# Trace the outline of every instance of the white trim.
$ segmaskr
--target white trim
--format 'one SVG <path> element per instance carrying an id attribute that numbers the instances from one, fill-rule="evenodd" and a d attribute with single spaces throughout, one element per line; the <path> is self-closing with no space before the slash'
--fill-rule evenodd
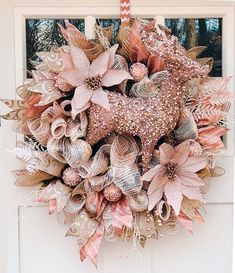
<path id="1" fill-rule="evenodd" d="M 14 9 L 14 14 L 17 14 L 26 18 L 64 18 L 66 15 L 69 18 L 83 18 L 88 15 L 95 16 L 101 18 L 104 16 L 107 16 L 104 18 L 111 18 L 115 17 L 119 18 L 120 8 L 119 6 L 105 7 L 92 5 L 94 6 L 79 7 L 77 6 L 71 7 L 65 6 L 67 7 L 58 6 L 54 7 L 40 6 L 25 7 L 15 6 Z M 131 6 L 131 16 L 147 16 L 160 14 L 166 18 L 177 18 L 182 15 L 185 18 L 192 18 L 191 16 L 198 18 L 208 17 L 218 17 L 223 16 L 230 13 L 233 9 L 232 7 L 220 6 L 220 7 L 212 5 L 210 6 L 208 2 L 208 6 L 202 8 L 202 7 L 197 6 L 192 9 L 190 6 L 180 7 L 177 4 L 177 7 L 160 7 L 156 5 L 150 7 L 144 6 Z"/>
<path id="2" fill-rule="evenodd" d="M 235 25 L 234 18 L 234 9 L 229 8 L 229 12 L 223 16 L 222 37 L 222 66 L 223 76 L 233 76 L 229 85 L 229 89 L 233 94 L 234 96 L 234 88 L 235 90 L 234 79 L 235 72 L 234 63 L 234 41 L 235 37 L 234 34 L 234 30 L 230 30 L 230 25 L 234 26 Z M 228 149 L 222 152 L 221 155 L 226 156 L 234 156 L 234 122 L 233 124 L 234 116 L 234 103 L 232 100 L 232 105 L 230 111 L 228 115 L 228 126 L 230 130 L 227 134 L 225 140 L 225 144 L 228 148 Z"/>
<path id="3" fill-rule="evenodd" d="M 11 214 L 9 226 L 9 232 L 10 236 L 9 237 L 8 248 L 8 252 L 7 259 L 8 257 L 7 264 L 6 273 L 10 273 L 14 272 L 19 273 L 21 272 L 20 267 L 20 254 L 19 241 L 20 237 L 19 230 L 19 223 L 20 225 L 19 218 L 19 206 L 15 205 L 14 205 L 14 209 L 11 209 Z"/>
<path id="4" fill-rule="evenodd" d="M 135 0 L 131 2 L 131 8 L 136 7 L 172 7 L 170 8 L 179 7 L 192 7 L 219 6 L 235 6 L 235 1 L 229 0 L 225 1 L 221 0 L 198 0 L 194 1 L 182 0 L 177 1 L 173 0 L 168 0 L 159 2 L 151 0 L 145 0 L 143 3 L 143 0 Z M 119 1 L 100 0 L 95 2 L 95 4 L 93 0 L 82 1 L 84 0 L 71 0 L 67 2 L 65 1 L 57 2 L 56 5 L 58 7 L 67 7 L 65 8 L 72 7 L 108 7 L 112 8 L 115 7 L 119 7 Z M 40 7 L 53 7 L 55 6 L 54 2 L 52 5 L 50 2 L 46 3 L 45 2 L 39 3 L 35 3 L 31 1 L 30 5 L 28 4 L 20 3 L 18 2 L 13 6 L 18 7 L 35 7 L 33 6 Z"/>

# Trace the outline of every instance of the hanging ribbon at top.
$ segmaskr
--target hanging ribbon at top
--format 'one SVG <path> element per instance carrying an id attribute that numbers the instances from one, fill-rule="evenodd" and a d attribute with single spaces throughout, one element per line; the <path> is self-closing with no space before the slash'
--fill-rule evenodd
<path id="1" fill-rule="evenodd" d="M 120 0 L 120 12 L 121 24 L 124 28 L 124 26 L 129 26 L 130 22 L 130 0 Z"/>

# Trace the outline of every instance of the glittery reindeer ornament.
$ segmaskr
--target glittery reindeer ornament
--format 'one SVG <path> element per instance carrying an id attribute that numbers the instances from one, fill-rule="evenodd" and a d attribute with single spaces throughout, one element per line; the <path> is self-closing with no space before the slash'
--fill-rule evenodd
<path id="1" fill-rule="evenodd" d="M 146 49 L 151 53 L 159 56 L 164 59 L 165 67 L 169 74 L 167 78 L 162 81 L 160 89 L 156 96 L 145 99 L 128 97 L 124 95 L 112 92 L 108 92 L 108 96 L 110 105 L 110 111 L 108 111 L 98 105 L 94 104 L 89 108 L 89 123 L 87 137 L 87 141 L 92 145 L 96 143 L 100 140 L 105 137 L 113 131 L 122 134 L 126 133 L 135 136 L 139 136 L 141 140 L 142 150 L 142 160 L 143 172 L 147 171 L 155 146 L 160 138 L 170 133 L 176 127 L 182 105 L 184 92 L 186 88 L 185 84 L 193 78 L 206 77 L 209 70 L 209 66 L 203 66 L 197 62 L 187 57 L 185 49 L 180 45 L 176 37 L 171 34 L 170 30 L 160 25 L 156 28 L 152 25 L 142 26 L 141 34 L 142 42 Z"/>

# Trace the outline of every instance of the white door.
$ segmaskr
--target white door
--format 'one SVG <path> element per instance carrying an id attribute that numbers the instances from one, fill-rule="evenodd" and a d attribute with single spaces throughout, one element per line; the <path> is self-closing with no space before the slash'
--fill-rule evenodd
<path id="1" fill-rule="evenodd" d="M 231 129 L 225 140 L 227 150 L 220 156 L 218 164 L 226 169 L 225 176 L 215 178 L 207 199 L 206 212 L 204 216 L 205 224 L 196 226 L 194 236 L 189 235 L 185 230 L 181 230 L 176 236 L 168 236 L 147 244 L 145 248 L 139 253 L 133 250 L 131 243 L 113 243 L 103 242 L 99 253 L 98 272 L 107 273 L 131 272 L 142 273 L 164 273 L 177 272 L 204 273 L 210 272 L 217 273 L 232 273 L 232 238 L 233 216 L 233 141 L 234 137 L 233 124 L 233 112 L 231 111 L 229 118 L 228 125 Z M 43 206 L 36 207 L 30 202 L 33 189 L 25 189 L 14 187 L 14 178 L 9 172 L 20 164 L 5 150 L 15 146 L 17 135 L 11 130 L 12 124 L 3 120 L 0 129 L 0 181 L 1 185 L 0 194 L 1 230 L 0 234 L 1 244 L 1 256 L 0 272 L 7 273 L 46 273 L 53 272 L 60 273 L 95 272 L 93 265 L 88 261 L 80 263 L 78 248 L 75 238 L 65 237 L 67 227 L 59 224 L 54 216 L 48 216 L 47 209 Z M 43 1 L 21 0 L 16 1 L 12 0 L 5 1 L 1 0 L 0 12 L 1 34 L 0 50 L 1 58 L 0 73 L 1 93 L 0 97 L 15 98 L 15 86 L 21 84 L 26 75 L 26 19 L 45 18 L 83 18 L 88 15 L 92 15 L 98 18 L 114 18 L 119 16 L 119 0 L 88 1 L 61 1 L 47 0 Z M 154 0 L 138 1 L 133 0 L 131 10 L 132 16 L 142 16 L 150 18 L 160 15 L 166 19 L 175 18 L 222 18 L 222 70 L 224 75 L 235 75 L 234 66 L 234 6 L 227 4 L 218 4 L 207 1 L 199 5 L 193 3 L 176 7 L 164 2 L 158 7 Z M 234 84 L 231 80 L 230 90 L 234 90 Z M 7 109 L 1 106 L 1 112 Z M 168 7 L 161 7 L 164 3 Z"/>

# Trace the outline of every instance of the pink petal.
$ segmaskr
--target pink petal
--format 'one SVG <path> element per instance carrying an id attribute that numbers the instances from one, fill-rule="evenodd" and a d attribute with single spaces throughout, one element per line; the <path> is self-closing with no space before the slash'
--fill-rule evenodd
<path id="1" fill-rule="evenodd" d="M 162 163 L 166 163 L 170 161 L 170 159 L 174 157 L 176 153 L 175 152 L 174 147 L 169 144 L 165 143 L 161 145 L 160 145 L 159 149 L 160 153 L 160 162 Z"/>
<path id="2" fill-rule="evenodd" d="M 77 113 L 83 112 L 80 110 L 85 108 L 84 107 L 89 101 L 93 93 L 93 91 L 87 88 L 83 85 L 82 86 L 78 86 L 75 90 L 74 96 L 72 99 L 72 104 L 71 102 L 72 108 L 72 114 L 73 116 L 79 114 Z"/>
<path id="3" fill-rule="evenodd" d="M 149 186 L 148 191 L 149 195 L 150 194 L 155 191 L 159 189 L 159 188 L 163 186 L 168 182 L 169 182 L 169 180 L 167 176 L 167 175 L 161 173 L 153 177 L 152 181 Z"/>
<path id="4" fill-rule="evenodd" d="M 109 49 L 110 53 L 109 59 L 108 68 L 109 69 L 113 66 L 115 58 L 115 54 L 119 45 L 117 44 L 114 45 Z"/>
<path id="5" fill-rule="evenodd" d="M 90 107 L 90 102 L 88 102 L 88 103 L 84 105 L 85 106 L 81 108 L 77 108 L 75 102 L 76 101 L 72 99 L 71 104 L 72 109 L 71 111 L 71 115 L 72 119 L 75 119 L 78 114 L 84 111 L 88 108 Z"/>
<path id="6" fill-rule="evenodd" d="M 98 89 L 94 91 L 92 96 L 91 99 L 92 102 L 99 105 L 109 111 L 110 110 L 110 106 L 108 96 L 106 92 L 102 89 L 100 89 L 102 88 Z"/>
<path id="7" fill-rule="evenodd" d="M 176 215 L 178 215 L 180 211 L 182 199 L 183 199 L 182 193 L 178 187 L 178 185 L 174 182 L 170 182 L 166 184 L 165 187 L 164 191 L 167 199 L 167 203 L 172 206 L 174 210 Z"/>
<path id="8" fill-rule="evenodd" d="M 74 100 L 72 100 L 71 103 L 72 108 L 71 115 L 72 119 L 75 119 L 78 114 L 81 113 L 90 107 L 91 105 L 90 101 L 87 103 L 81 108 L 76 108 Z"/>
<path id="9" fill-rule="evenodd" d="M 103 75 L 102 80 L 102 85 L 107 87 L 119 84 L 125 80 L 127 79 L 131 79 L 132 78 L 130 74 L 127 71 L 123 70 L 114 69 L 110 69 Z"/>
<path id="10" fill-rule="evenodd" d="M 90 62 L 83 50 L 77 47 L 71 47 L 71 53 L 74 66 L 84 73 L 85 76 L 89 75 L 88 74 L 89 69 L 90 65 Z"/>
<path id="11" fill-rule="evenodd" d="M 152 192 L 154 193 L 148 194 L 149 202 L 148 206 L 148 210 L 151 211 L 161 198 L 162 198 L 164 190 L 164 187 L 159 188 L 157 191 Z"/>
<path id="12" fill-rule="evenodd" d="M 200 191 L 200 188 L 196 187 L 188 187 L 181 184 L 180 187 L 181 190 L 183 195 L 190 199 L 197 200 L 202 202 L 206 202 L 205 201 Z"/>
<path id="13" fill-rule="evenodd" d="M 70 69 L 72 70 L 68 70 L 60 72 L 60 74 L 67 82 L 73 86 L 78 86 L 82 85 L 85 79 L 85 77 L 83 73 L 78 69 Z"/>
<path id="14" fill-rule="evenodd" d="M 183 169 L 181 173 L 177 171 L 176 183 L 177 181 L 178 185 L 180 185 L 182 184 L 189 187 L 197 187 L 204 186 L 205 184 L 200 177 L 196 174 L 189 171 L 184 171 Z"/>
<path id="15" fill-rule="evenodd" d="M 71 54 L 67 53 L 65 53 L 61 48 L 60 50 L 60 55 L 62 59 L 66 70 L 69 69 L 73 69 L 74 67 L 72 60 Z"/>
<path id="16" fill-rule="evenodd" d="M 188 148 L 189 150 L 190 146 L 190 141 L 189 140 L 185 140 L 185 141 L 180 143 L 180 144 L 175 147 L 175 151 L 177 152 L 181 152 L 180 151 L 185 149 Z"/>
<path id="17" fill-rule="evenodd" d="M 189 141 L 187 145 L 186 145 L 184 141 L 183 143 L 179 144 L 175 149 L 176 153 L 174 157 L 171 160 L 171 162 L 176 164 L 181 165 L 185 162 L 188 157 L 189 153 Z"/>
<path id="18" fill-rule="evenodd" d="M 89 76 L 91 77 L 96 75 L 100 75 L 103 76 L 106 71 L 110 68 L 110 64 L 112 65 L 114 61 L 114 55 L 117 49 L 118 45 L 114 45 L 114 46 L 104 52 L 97 57 L 92 63 L 90 67 Z"/>
<path id="19" fill-rule="evenodd" d="M 151 181 L 155 175 L 159 174 L 162 170 L 162 165 L 158 164 L 160 165 L 157 165 L 152 168 L 144 174 L 141 178 L 142 181 Z"/>
<path id="20" fill-rule="evenodd" d="M 206 167 L 206 165 L 208 161 L 205 157 L 188 157 L 186 161 L 185 161 L 182 166 L 181 164 L 182 169 L 184 169 L 186 171 L 196 172 Z"/>
<path id="21" fill-rule="evenodd" d="M 60 24 L 58 22 L 58 25 L 60 29 L 60 30 L 62 33 L 64 39 L 68 42 L 68 37 L 66 29 Z"/>

